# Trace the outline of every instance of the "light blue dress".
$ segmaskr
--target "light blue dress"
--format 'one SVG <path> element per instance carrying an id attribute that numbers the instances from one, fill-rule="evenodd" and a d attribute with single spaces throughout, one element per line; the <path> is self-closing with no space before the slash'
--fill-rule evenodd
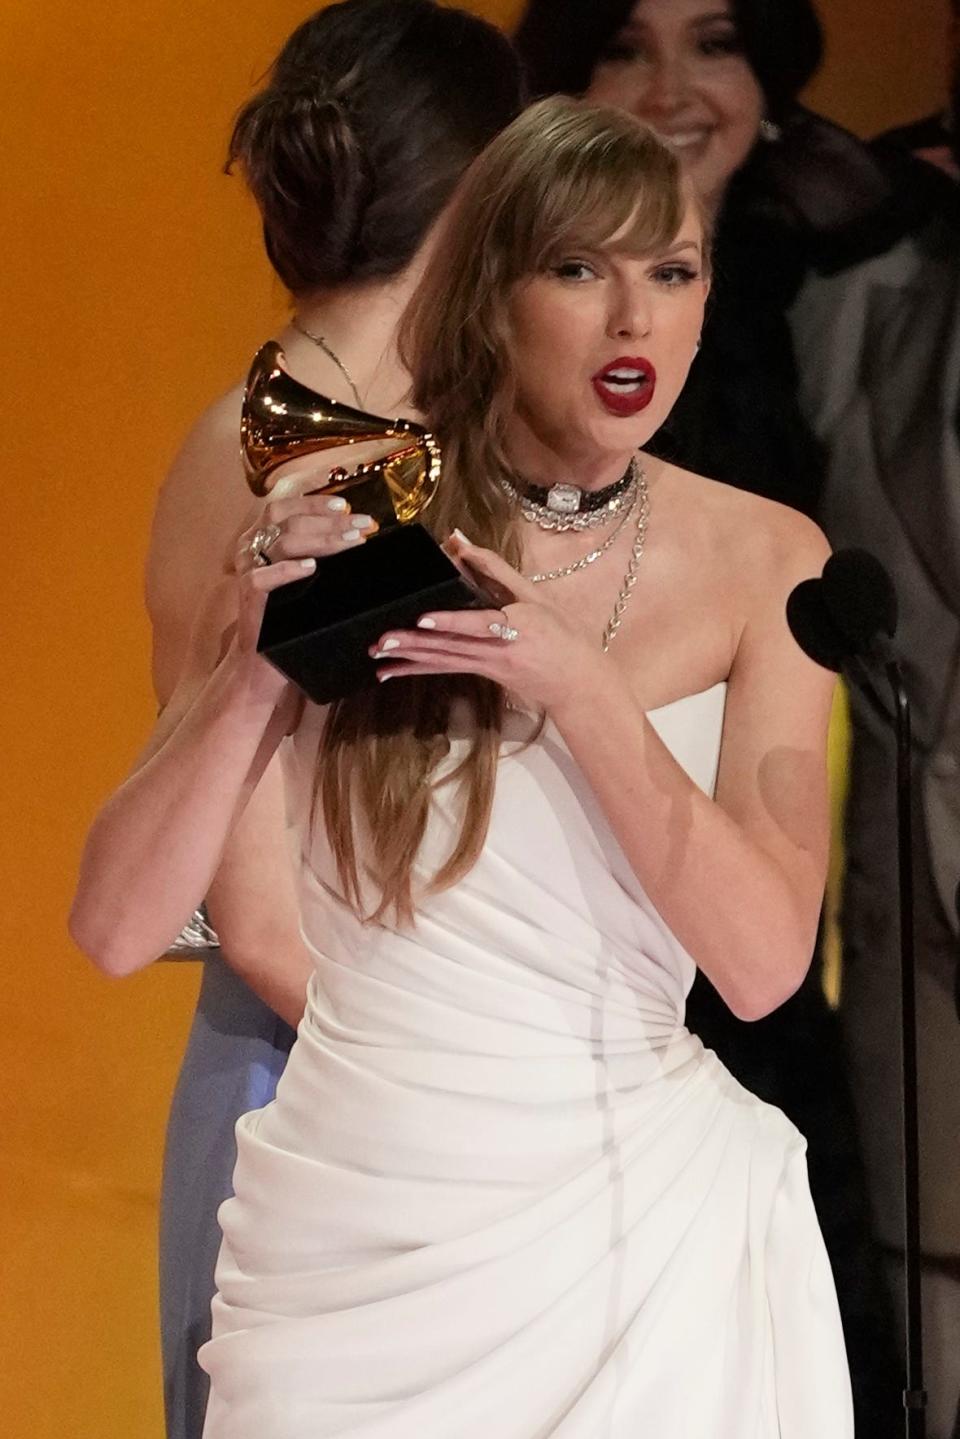
<path id="1" fill-rule="evenodd" d="M 201 1439 L 209 1380 L 196 1361 L 197 1350 L 210 1336 L 210 1305 L 214 1290 L 214 1269 L 221 1238 L 216 1211 L 231 1193 L 236 1151 L 234 1128 L 238 1117 L 271 1101 L 294 1039 L 294 1031 L 257 997 L 215 951 L 204 962 L 200 993 L 172 1103 L 166 1138 L 160 1217 L 160 1306 L 167 1439 Z"/>

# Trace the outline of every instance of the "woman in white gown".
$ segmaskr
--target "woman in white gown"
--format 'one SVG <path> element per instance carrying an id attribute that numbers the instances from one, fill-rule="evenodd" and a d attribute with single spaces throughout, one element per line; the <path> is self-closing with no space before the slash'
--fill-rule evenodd
<path id="1" fill-rule="evenodd" d="M 463 183 L 404 324 L 414 399 L 443 442 L 446 474 L 426 520 L 496 590 L 499 608 L 423 616 L 416 630 L 385 633 L 376 652 L 382 684 L 324 711 L 300 700 L 254 650 L 265 594 L 308 570 L 327 545 L 322 498 L 271 503 L 270 565 L 243 539 L 238 619 L 218 669 L 190 698 L 93 827 L 73 923 L 77 939 L 112 973 L 146 964 L 200 898 L 245 793 L 282 734 L 291 807 L 301 835 L 301 927 L 316 964 L 304 1020 L 274 1103 L 240 1120 L 234 1197 L 225 1203 L 212 1339 L 200 1355 L 212 1381 L 206 1439 L 638 1439 L 850 1439 L 852 1425 L 844 1351 L 832 1281 L 807 1189 L 803 1140 L 784 1117 L 743 1090 L 683 1026 L 684 998 L 698 963 L 741 1017 L 768 1013 L 800 983 L 812 948 L 826 853 L 825 740 L 831 681 L 792 644 L 783 612 L 789 590 L 823 566 L 823 537 L 801 515 L 638 454 L 673 405 L 695 351 L 709 282 L 704 226 L 670 153 L 631 117 L 555 99 L 532 108 L 489 146 Z"/>

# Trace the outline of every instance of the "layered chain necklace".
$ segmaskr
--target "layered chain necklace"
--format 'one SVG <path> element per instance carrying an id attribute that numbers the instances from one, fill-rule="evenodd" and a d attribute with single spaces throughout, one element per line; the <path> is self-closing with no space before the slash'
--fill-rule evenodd
<path id="1" fill-rule="evenodd" d="M 568 565 L 525 576 L 531 583 L 543 583 L 568 577 L 586 569 L 610 549 L 633 514 L 636 518 L 635 534 L 628 563 L 611 615 L 601 638 L 601 650 L 606 653 L 620 628 L 635 585 L 644 550 L 649 518 L 649 492 L 644 468 L 634 455 L 625 474 L 620 480 L 600 491 L 584 492 L 573 486 L 555 486 L 548 490 L 527 485 L 522 491 L 502 476 L 501 487 L 517 504 L 523 518 L 545 530 L 560 531 L 594 528 L 608 521 L 612 515 L 619 516 L 610 533 L 602 543 Z M 558 504 L 557 490 L 563 492 Z"/>
<path id="2" fill-rule="evenodd" d="M 607 538 L 600 544 L 570 564 L 550 570 L 525 576 L 533 583 L 541 583 L 570 576 L 582 571 L 597 561 L 615 542 L 634 510 L 637 499 L 637 491 L 625 508 Z"/>

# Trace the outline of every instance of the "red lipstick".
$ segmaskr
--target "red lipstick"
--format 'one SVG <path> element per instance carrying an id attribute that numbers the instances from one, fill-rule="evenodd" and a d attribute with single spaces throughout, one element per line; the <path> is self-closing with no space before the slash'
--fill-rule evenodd
<path id="1" fill-rule="evenodd" d="M 653 364 L 642 357 L 620 357 L 605 366 L 592 377 L 592 384 L 597 395 L 604 407 L 609 413 L 623 417 L 635 415 L 647 407 L 653 397 L 656 383 L 656 373 Z"/>

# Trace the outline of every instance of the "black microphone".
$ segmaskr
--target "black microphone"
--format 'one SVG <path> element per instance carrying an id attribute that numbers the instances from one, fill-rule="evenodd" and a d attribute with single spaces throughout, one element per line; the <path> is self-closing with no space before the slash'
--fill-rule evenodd
<path id="1" fill-rule="evenodd" d="M 873 684 L 873 674 L 879 670 L 896 689 L 901 685 L 900 667 L 892 641 L 897 626 L 898 610 L 896 592 L 891 578 L 878 559 L 865 549 L 849 548 L 835 552 L 826 563 L 821 578 L 803 581 L 789 594 L 786 610 L 788 624 L 799 647 L 818 664 L 835 672 L 844 671 L 869 700 L 876 711 L 888 720 L 894 719 L 889 704 Z"/>
<path id="2" fill-rule="evenodd" d="M 823 570 L 822 585 L 823 603 L 833 622 L 847 638 L 857 655 L 883 665 L 890 663 L 895 657 L 890 643 L 897 630 L 898 610 L 896 591 L 891 577 L 877 558 L 865 549 L 849 548 L 837 552 L 829 558 Z"/>
<path id="3" fill-rule="evenodd" d="M 817 663 L 836 672 L 849 666 L 858 671 L 857 661 L 885 667 L 896 659 L 890 642 L 897 627 L 897 600 L 893 582 L 879 560 L 866 550 L 851 548 L 836 552 L 827 562 L 821 579 L 803 580 L 790 594 L 787 604 L 787 620 L 792 633 L 801 649 Z"/>
<path id="4" fill-rule="evenodd" d="M 839 672 L 852 651 L 849 640 L 836 624 L 825 603 L 822 579 L 811 578 L 798 584 L 789 595 L 786 608 L 787 621 L 793 637 L 806 655 L 824 668 Z"/>

